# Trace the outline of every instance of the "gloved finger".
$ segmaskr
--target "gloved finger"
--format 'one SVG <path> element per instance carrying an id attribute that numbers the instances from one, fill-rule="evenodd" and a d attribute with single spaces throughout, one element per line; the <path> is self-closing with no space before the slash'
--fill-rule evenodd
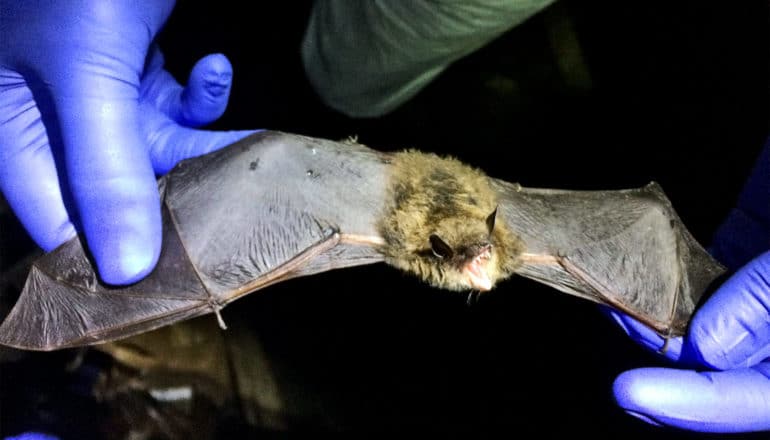
<path id="1" fill-rule="evenodd" d="M 207 124 L 219 118 L 224 112 L 228 102 L 232 80 L 232 67 L 227 57 L 222 54 L 211 54 L 198 61 L 190 73 L 187 85 L 183 91 L 175 120 L 185 126 L 198 126 Z"/>
<path id="2" fill-rule="evenodd" d="M 13 436 L 9 437 L 5 437 L 4 440 L 59 440 L 59 438 L 53 435 L 48 434 L 40 432 L 33 431 L 29 431 Z"/>
<path id="3" fill-rule="evenodd" d="M 770 402 L 767 398 L 770 393 L 770 364 L 761 364 L 751 368 L 738 369 L 719 372 L 700 372 L 660 368 L 645 368 L 628 371 L 620 375 L 614 383 L 613 390 L 616 401 L 625 411 L 650 423 L 704 432 L 744 432 L 770 429 Z"/>
<path id="4" fill-rule="evenodd" d="M 183 88 L 168 72 L 163 69 L 163 57 L 160 51 L 154 47 L 147 70 L 142 80 L 141 96 L 143 102 L 151 102 L 166 116 L 181 125 L 191 127 L 196 127 L 211 123 L 220 117 L 225 111 L 229 97 L 232 79 L 232 67 L 227 57 L 222 54 L 214 54 L 204 57 L 196 63 L 189 76 L 187 85 Z"/>
<path id="5" fill-rule="evenodd" d="M 160 136 L 164 139 L 163 145 L 151 150 L 151 156 L 155 170 L 159 174 L 163 174 L 171 170 L 179 161 L 204 154 L 216 150 L 239 140 L 255 132 L 247 130 L 231 131 L 205 131 L 176 126 L 174 130 L 168 130 Z"/>
<path id="6" fill-rule="evenodd" d="M 770 357 L 770 252 L 766 252 L 748 263 L 725 282 L 701 308 L 693 318 L 690 330 L 690 341 L 694 350 L 706 365 L 719 369 L 727 369 L 752 366 Z"/>
<path id="7" fill-rule="evenodd" d="M 30 91 L 22 77 L 9 71 L 0 69 L 0 116 L 0 172 L 0 189 L 19 220 L 24 226 L 33 240 L 46 251 L 52 250 L 76 234 L 75 229 L 70 220 L 63 201 L 56 166 L 49 147 L 44 127 Z"/>
<path id="8" fill-rule="evenodd" d="M 52 99 L 58 122 L 45 125 L 61 127 L 60 133 L 55 138 L 60 140 L 66 169 L 67 186 L 71 192 L 88 245 L 102 279 L 108 284 L 126 284 L 136 282 L 148 274 L 155 265 L 159 256 L 161 240 L 161 222 L 159 197 L 155 178 L 145 145 L 138 128 L 138 83 L 131 83 L 132 77 L 138 81 L 139 66 L 133 71 L 125 61 L 107 56 L 100 58 L 91 53 L 90 62 L 99 66 L 86 69 L 79 64 L 66 65 L 42 78 Z"/>
<path id="9" fill-rule="evenodd" d="M 241 139 L 255 132 L 254 130 L 232 131 L 211 131 L 199 130 L 180 126 L 159 114 L 157 110 L 148 105 L 141 105 L 142 111 L 141 126 L 150 143 L 150 156 L 154 170 L 158 175 L 162 175 L 171 170 L 179 161 L 211 152 Z"/>
<path id="10" fill-rule="evenodd" d="M 601 311 L 608 316 L 633 340 L 652 352 L 656 352 L 673 361 L 689 361 L 688 356 L 683 356 L 683 337 L 678 337 L 664 338 L 656 332 L 628 315 L 616 311 L 606 306 L 601 306 Z"/>

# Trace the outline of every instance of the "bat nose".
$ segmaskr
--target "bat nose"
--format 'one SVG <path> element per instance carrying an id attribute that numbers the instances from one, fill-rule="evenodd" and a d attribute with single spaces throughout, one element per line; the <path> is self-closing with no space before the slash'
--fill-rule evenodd
<path id="1" fill-rule="evenodd" d="M 487 242 L 475 244 L 469 246 L 464 249 L 460 255 L 463 257 L 461 261 L 481 260 L 485 260 L 490 258 L 493 246 L 492 244 Z"/>
<path id="2" fill-rule="evenodd" d="M 492 247 L 492 243 L 485 243 L 480 245 L 476 248 L 474 253 L 473 258 L 488 259 L 491 255 Z"/>

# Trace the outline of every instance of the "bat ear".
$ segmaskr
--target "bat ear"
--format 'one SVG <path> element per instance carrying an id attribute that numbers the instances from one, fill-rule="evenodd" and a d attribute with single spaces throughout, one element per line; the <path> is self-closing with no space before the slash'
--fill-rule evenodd
<path id="1" fill-rule="evenodd" d="M 454 256 L 454 252 L 450 246 L 436 234 L 431 234 L 429 238 L 432 252 L 436 256 L 443 259 L 449 259 Z"/>
<path id="2" fill-rule="evenodd" d="M 496 217 L 497 212 L 498 208 L 496 207 L 494 211 L 486 218 L 486 223 L 489 234 L 491 234 L 494 228 Z"/>

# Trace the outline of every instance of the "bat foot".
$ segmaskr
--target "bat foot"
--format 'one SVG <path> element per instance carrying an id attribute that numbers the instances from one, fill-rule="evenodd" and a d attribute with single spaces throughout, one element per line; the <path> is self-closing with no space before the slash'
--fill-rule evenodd
<path id="1" fill-rule="evenodd" d="M 669 342 L 672 336 L 672 332 L 670 328 L 664 336 L 663 334 L 663 345 L 658 349 L 658 353 L 662 355 L 664 355 L 667 351 L 669 346 Z"/>
<path id="2" fill-rule="evenodd" d="M 223 330 L 227 330 L 228 328 L 222 316 L 220 310 L 221 312 L 222 307 L 218 306 L 214 305 L 216 306 L 213 306 L 215 315 L 216 315 L 217 320 L 219 327 Z"/>

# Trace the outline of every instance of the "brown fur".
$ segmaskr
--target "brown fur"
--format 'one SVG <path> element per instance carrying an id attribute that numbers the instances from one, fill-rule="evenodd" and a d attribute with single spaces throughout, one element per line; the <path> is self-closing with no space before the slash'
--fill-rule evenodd
<path id="1" fill-rule="evenodd" d="M 505 222 L 497 221 L 490 236 L 485 220 L 497 208 L 497 196 L 490 186 L 488 177 L 480 171 L 453 159 L 416 151 L 406 151 L 394 154 L 389 185 L 389 200 L 379 227 L 386 244 L 383 250 L 388 263 L 416 275 L 435 287 L 453 290 L 467 290 L 471 288 L 466 276 L 462 273 L 460 264 L 475 255 L 467 255 L 474 246 L 485 243 L 492 243 L 492 254 L 486 271 L 493 283 L 510 276 L 519 264 L 519 255 L 523 250 L 521 241 L 505 227 Z M 452 261 L 439 258 L 432 253 L 429 238 L 431 234 L 436 234 L 460 255 Z"/>

